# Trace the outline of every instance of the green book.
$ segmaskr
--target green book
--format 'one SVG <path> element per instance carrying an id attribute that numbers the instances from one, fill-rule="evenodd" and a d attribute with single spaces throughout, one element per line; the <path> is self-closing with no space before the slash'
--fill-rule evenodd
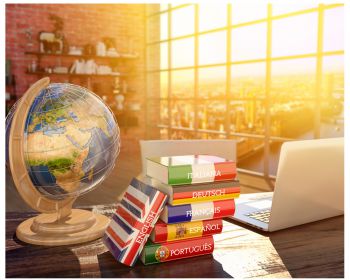
<path id="1" fill-rule="evenodd" d="M 182 240 L 181 241 L 167 242 L 155 244 L 149 240 L 144 247 L 140 255 L 140 259 L 145 265 L 152 264 L 160 263 L 180 259 L 198 256 L 202 255 L 211 254 L 214 249 L 214 243 L 213 236 L 207 236 L 203 237 Z"/>
<path id="2" fill-rule="evenodd" d="M 157 157 L 151 158 L 147 158 L 146 165 L 146 175 L 156 179 L 165 184 L 174 185 L 192 184 L 201 183 L 222 181 L 235 179 L 237 173 L 236 168 L 236 162 L 216 156 L 208 155 L 185 155 L 183 156 Z"/>

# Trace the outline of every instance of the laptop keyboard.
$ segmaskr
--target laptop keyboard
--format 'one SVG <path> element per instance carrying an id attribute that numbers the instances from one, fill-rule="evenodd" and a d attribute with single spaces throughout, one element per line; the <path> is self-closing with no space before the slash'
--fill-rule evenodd
<path id="1" fill-rule="evenodd" d="M 266 210 L 258 211 L 245 214 L 247 216 L 254 219 L 262 222 L 267 223 L 269 222 L 270 215 L 271 213 L 270 209 L 268 209 Z"/>

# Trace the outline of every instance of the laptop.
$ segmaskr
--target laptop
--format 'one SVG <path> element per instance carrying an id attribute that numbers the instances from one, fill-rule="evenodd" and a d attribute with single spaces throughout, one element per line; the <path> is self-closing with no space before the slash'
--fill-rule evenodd
<path id="1" fill-rule="evenodd" d="M 236 200 L 236 210 L 232 219 L 252 226 L 261 230 L 271 232 L 303 224 L 344 214 L 344 138 L 334 138 L 330 139 L 325 139 L 294 141 L 284 143 L 281 148 L 279 163 L 278 167 L 274 192 L 243 194 Z"/>

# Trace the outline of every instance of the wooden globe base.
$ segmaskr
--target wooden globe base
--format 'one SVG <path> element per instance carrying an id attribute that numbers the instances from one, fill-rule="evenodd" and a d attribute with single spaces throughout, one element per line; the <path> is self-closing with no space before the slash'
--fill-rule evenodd
<path id="1" fill-rule="evenodd" d="M 58 213 L 46 214 L 41 214 L 35 217 L 26 220 L 18 226 L 16 232 L 17 238 L 24 242 L 37 245 L 54 246 L 76 244 L 91 241 L 102 237 L 110 221 L 106 216 L 89 211 L 77 209 L 73 209 L 69 215 L 61 218 L 58 217 Z"/>

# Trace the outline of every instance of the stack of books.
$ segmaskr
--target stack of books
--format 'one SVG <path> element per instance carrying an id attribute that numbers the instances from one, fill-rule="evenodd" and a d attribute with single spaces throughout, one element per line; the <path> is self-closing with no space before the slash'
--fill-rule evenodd
<path id="1" fill-rule="evenodd" d="M 240 195 L 240 187 L 239 182 L 236 178 L 236 163 L 216 156 L 202 155 L 189 155 L 185 156 L 161 157 L 147 159 L 147 177 L 140 179 L 144 183 L 160 191 L 168 196 L 168 201 L 160 214 L 160 218 L 156 223 L 140 255 L 141 260 L 145 265 L 208 254 L 212 253 L 214 249 L 213 235 L 221 233 L 223 227 L 222 218 L 233 215 L 235 210 L 235 199 Z"/>

